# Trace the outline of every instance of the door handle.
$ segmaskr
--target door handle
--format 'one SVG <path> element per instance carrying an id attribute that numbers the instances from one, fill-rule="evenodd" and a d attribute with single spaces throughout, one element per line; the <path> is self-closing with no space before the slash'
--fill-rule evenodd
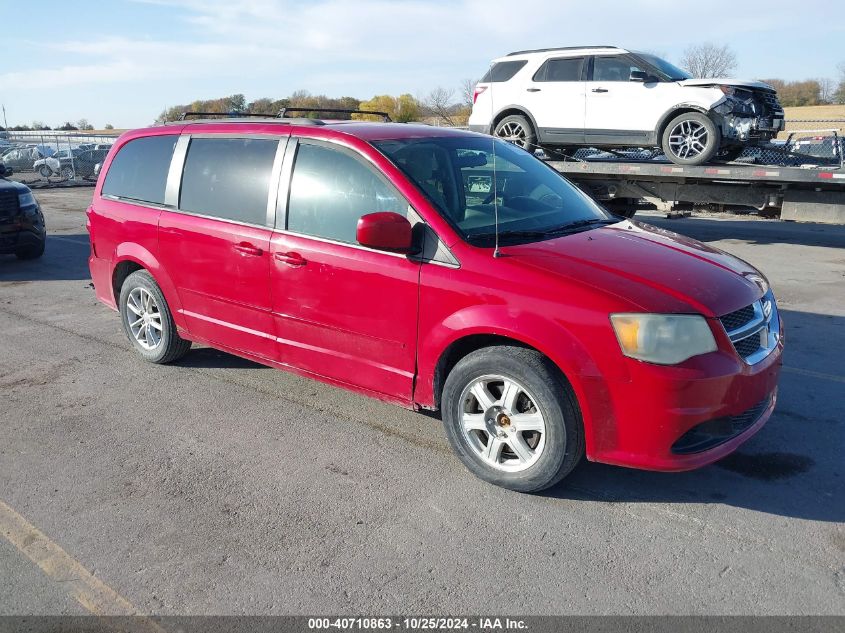
<path id="1" fill-rule="evenodd" d="M 606 93 L 610 91 L 608 89 L 600 88 L 595 88 L 591 90 L 594 93 Z"/>
<path id="2" fill-rule="evenodd" d="M 305 265 L 307 262 L 302 256 L 295 252 L 276 252 L 273 257 L 279 261 L 293 267 L 299 267 Z"/>
<path id="3" fill-rule="evenodd" d="M 263 254 L 263 250 L 247 242 L 242 242 L 233 246 L 234 250 L 235 250 L 244 255 L 255 256 L 260 256 Z"/>
<path id="4" fill-rule="evenodd" d="M 538 88 L 537 88 L 527 88 L 526 91 L 529 92 L 538 92 L 542 90 Z"/>

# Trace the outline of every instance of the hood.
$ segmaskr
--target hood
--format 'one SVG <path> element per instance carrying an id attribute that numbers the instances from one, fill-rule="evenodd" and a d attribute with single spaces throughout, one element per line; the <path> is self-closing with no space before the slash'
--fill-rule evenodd
<path id="1" fill-rule="evenodd" d="M 765 279 L 758 271 L 744 261 L 692 239 L 648 225 L 626 220 L 613 225 L 537 243 L 506 247 L 504 253 L 512 257 L 514 263 L 597 288 L 615 296 L 643 311 L 669 313 L 699 313 L 710 317 L 721 316 L 751 304 L 762 296 L 767 286 Z"/>
<path id="2" fill-rule="evenodd" d="M 752 89 L 760 89 L 775 92 L 775 89 L 770 85 L 757 80 L 749 80 L 730 78 L 706 78 L 702 79 L 693 79 L 681 80 L 678 83 L 684 86 L 697 87 L 704 87 L 718 85 L 724 85 L 728 86 Z"/>
<path id="3" fill-rule="evenodd" d="M 3 177 L 0 177 L 0 189 L 5 190 L 14 189 L 20 194 L 24 193 L 28 193 L 31 191 L 30 188 L 23 184 L 13 180 L 9 180 Z"/>

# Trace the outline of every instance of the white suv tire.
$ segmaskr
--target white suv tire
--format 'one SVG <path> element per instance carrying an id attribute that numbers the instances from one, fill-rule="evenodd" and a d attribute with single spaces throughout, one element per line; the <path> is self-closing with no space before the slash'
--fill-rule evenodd
<path id="1" fill-rule="evenodd" d="M 529 119 L 521 115 L 510 115 L 505 117 L 495 126 L 494 135 L 518 146 L 532 153 L 538 147 L 537 142 L 537 136 L 533 126 Z"/>
<path id="2" fill-rule="evenodd" d="M 717 153 L 721 144 L 721 134 L 717 125 L 707 116 L 699 112 L 686 112 L 676 117 L 669 122 L 664 129 L 661 140 L 661 147 L 666 157 L 674 163 L 684 165 L 701 165 L 710 161 Z"/>

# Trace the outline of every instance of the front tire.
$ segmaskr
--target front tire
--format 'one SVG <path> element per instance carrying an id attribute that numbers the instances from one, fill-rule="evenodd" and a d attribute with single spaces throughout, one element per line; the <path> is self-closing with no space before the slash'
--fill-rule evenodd
<path id="1" fill-rule="evenodd" d="M 468 469 L 481 479 L 499 486 L 521 492 L 535 492 L 552 486 L 569 474 L 582 457 L 584 450 L 584 436 L 581 416 L 572 388 L 551 361 L 535 350 L 509 346 L 498 346 L 481 349 L 469 354 L 456 364 L 446 379 L 441 399 L 443 423 L 449 441 L 454 451 Z"/>
<path id="2" fill-rule="evenodd" d="M 18 259 L 23 260 L 29 260 L 41 258 L 45 252 L 46 242 L 46 237 L 39 244 L 18 249 L 15 254 Z"/>
<path id="3" fill-rule="evenodd" d="M 53 173 L 51 168 L 45 164 L 44 164 L 39 167 L 38 173 L 44 178 L 50 178 Z"/>
<path id="4" fill-rule="evenodd" d="M 119 305 L 123 329 L 136 351 L 146 360 L 151 363 L 164 364 L 177 360 L 186 354 L 191 346 L 191 342 L 180 337 L 173 321 L 171 312 L 161 291 L 151 275 L 145 270 L 140 270 L 129 275 L 123 283 L 120 294 Z"/>
<path id="5" fill-rule="evenodd" d="M 721 135 L 719 129 L 710 118 L 700 112 L 687 112 L 671 120 L 663 132 L 661 147 L 666 157 L 676 164 L 693 166 L 705 164 L 715 156 L 719 149 L 721 142 Z"/>
<path id="6" fill-rule="evenodd" d="M 531 123 L 526 117 L 519 115 L 511 115 L 502 119 L 495 127 L 494 135 L 518 146 L 532 153 L 538 147 L 537 142 L 537 135 Z"/>

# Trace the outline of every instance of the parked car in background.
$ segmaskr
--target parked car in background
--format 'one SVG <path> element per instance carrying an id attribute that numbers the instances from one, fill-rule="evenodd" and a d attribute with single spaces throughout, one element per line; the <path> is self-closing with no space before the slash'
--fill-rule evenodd
<path id="1" fill-rule="evenodd" d="M 492 66 L 475 88 L 469 126 L 471 130 L 493 134 L 532 151 L 540 146 L 550 155 L 571 154 L 575 148 L 586 146 L 606 148 L 659 146 L 672 162 L 685 165 L 699 165 L 718 158 L 730 160 L 740 155 L 745 147 L 773 139 L 784 126 L 784 113 L 774 89 L 766 83 L 727 78 L 694 79 L 687 73 L 653 54 L 603 46 L 557 48 L 515 52 L 493 61 Z"/>
<path id="2" fill-rule="evenodd" d="M 107 150 L 81 149 L 75 148 L 70 150 L 61 150 L 52 156 L 35 162 L 33 169 L 43 177 L 48 178 L 55 175 L 60 175 L 63 179 L 84 178 L 94 178 L 94 167 L 104 159 L 108 152 Z"/>
<path id="3" fill-rule="evenodd" d="M 775 407 L 783 344 L 777 305 L 765 277 L 744 261 L 678 234 L 615 217 L 535 156 L 501 140 L 469 132 L 417 125 L 277 119 L 172 123 L 125 133 L 107 158 L 87 213 L 91 247 L 89 264 L 97 298 L 118 312 L 129 343 L 149 363 L 169 363 L 185 355 L 194 341 L 415 409 L 440 409 L 450 445 L 469 470 L 489 482 L 520 491 L 542 490 L 565 477 L 581 459 L 666 471 L 694 469 L 728 455 L 763 426 Z"/>
<path id="4" fill-rule="evenodd" d="M 40 208 L 30 189 L 23 184 L 8 180 L 4 177 L 10 175 L 5 165 L 0 164 L 0 254 L 14 254 L 20 259 L 32 259 L 40 257 L 44 252 L 46 241 L 46 229 L 44 217 Z"/>
<path id="5" fill-rule="evenodd" d="M 34 167 L 35 162 L 43 158 L 51 156 L 55 153 L 55 150 L 49 146 L 43 145 L 33 145 L 31 146 L 19 147 L 12 150 L 3 155 L 2 160 L 3 164 L 15 171 L 32 171 Z"/>

